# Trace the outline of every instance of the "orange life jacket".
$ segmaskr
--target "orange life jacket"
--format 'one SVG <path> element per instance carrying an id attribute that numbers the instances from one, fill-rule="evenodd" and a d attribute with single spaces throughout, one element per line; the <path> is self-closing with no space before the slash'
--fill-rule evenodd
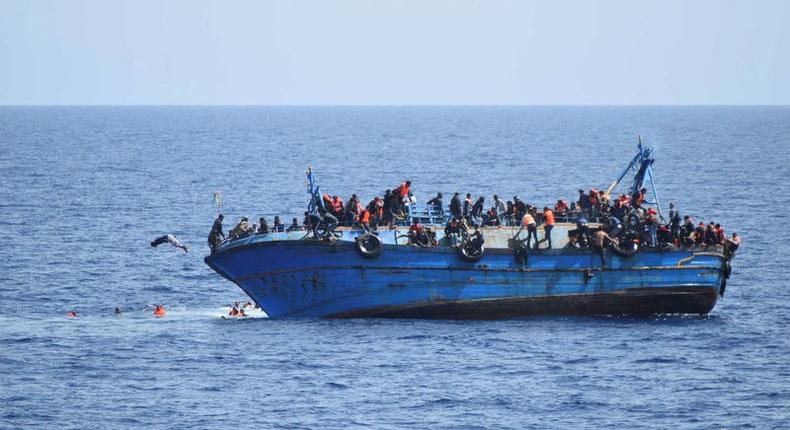
<path id="1" fill-rule="evenodd" d="M 528 213 L 527 213 L 523 216 L 522 221 L 522 226 L 526 227 L 530 225 L 534 225 L 535 221 L 533 217 Z"/>
<path id="2" fill-rule="evenodd" d="M 410 188 L 404 181 L 399 187 L 399 196 L 402 198 L 407 196 L 410 190 Z"/>
<path id="3" fill-rule="evenodd" d="M 160 306 L 157 306 L 154 310 L 153 315 L 160 318 L 165 316 L 166 313 L 164 307 Z"/>
<path id="4" fill-rule="evenodd" d="M 370 222 L 370 213 L 368 210 L 364 209 L 360 214 L 360 222 L 364 224 L 366 224 Z"/>
<path id="5" fill-rule="evenodd" d="M 554 213 L 550 210 L 545 210 L 544 213 L 545 224 L 548 226 L 552 226 L 555 224 L 555 220 Z"/>

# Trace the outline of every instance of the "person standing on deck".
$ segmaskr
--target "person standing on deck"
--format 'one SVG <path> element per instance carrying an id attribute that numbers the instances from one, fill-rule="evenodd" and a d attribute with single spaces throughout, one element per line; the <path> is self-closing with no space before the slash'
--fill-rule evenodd
<path id="1" fill-rule="evenodd" d="M 500 199 L 499 199 L 498 195 L 493 195 L 493 207 L 498 215 L 498 225 L 504 225 L 504 217 L 507 210 L 506 204 Z"/>
<path id="2" fill-rule="evenodd" d="M 462 205 L 460 197 L 458 192 L 455 192 L 452 198 L 449 206 L 450 212 L 453 217 L 457 219 L 461 219 L 462 215 Z"/>
<path id="3" fill-rule="evenodd" d="M 470 215 L 471 209 L 473 205 L 471 195 L 471 193 L 467 193 L 465 199 L 463 203 L 463 211 L 462 215 L 464 219 L 468 222 L 471 222 Z"/>
<path id="4" fill-rule="evenodd" d="M 210 248 L 211 254 L 214 254 L 218 250 L 221 243 L 225 238 L 222 226 L 222 222 L 224 218 L 223 214 L 219 214 L 215 220 L 213 224 L 212 228 L 208 237 L 208 244 Z"/>
<path id="5" fill-rule="evenodd" d="M 470 214 L 473 224 L 478 225 L 482 224 L 482 220 L 484 208 L 484 203 L 485 199 L 481 195 L 471 208 Z"/>
<path id="6" fill-rule="evenodd" d="M 525 227 L 528 231 L 527 235 L 526 244 L 527 248 L 530 248 L 531 238 L 534 237 L 535 243 L 536 248 L 538 244 L 537 231 L 537 227 L 536 222 L 533 216 L 527 211 L 522 218 L 522 226 L 518 233 L 520 233 Z"/>
<path id="7" fill-rule="evenodd" d="M 680 224 L 681 220 L 678 208 L 673 204 L 675 203 L 670 202 L 669 207 L 669 211 L 670 229 L 673 239 L 677 239 L 680 233 Z"/>
<path id="8" fill-rule="evenodd" d="M 578 206 L 581 211 L 583 216 L 588 219 L 591 219 L 591 203 L 588 195 L 581 189 L 579 189 L 578 192 L 579 193 Z"/>
<path id="9" fill-rule="evenodd" d="M 553 211 L 547 207 L 543 207 L 544 223 L 544 238 L 548 243 L 548 248 L 550 249 L 552 248 L 551 233 L 555 224 L 555 219 Z"/>

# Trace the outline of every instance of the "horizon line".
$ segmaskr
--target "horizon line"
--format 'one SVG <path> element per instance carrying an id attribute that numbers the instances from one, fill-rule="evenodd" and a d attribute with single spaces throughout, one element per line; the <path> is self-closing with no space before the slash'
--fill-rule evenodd
<path id="1" fill-rule="evenodd" d="M 790 103 L 784 104 L 714 104 L 692 103 L 670 104 L 352 104 L 222 104 L 139 104 L 135 103 L 129 104 L 106 104 L 102 103 L 72 104 L 37 104 L 31 103 L 29 104 L 0 104 L 0 108 L 15 107 L 790 107 Z"/>

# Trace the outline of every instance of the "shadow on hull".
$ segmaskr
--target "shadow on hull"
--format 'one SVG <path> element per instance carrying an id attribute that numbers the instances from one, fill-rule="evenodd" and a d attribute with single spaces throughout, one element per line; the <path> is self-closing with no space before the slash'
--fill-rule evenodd
<path id="1" fill-rule="evenodd" d="M 616 315 L 649 316 L 659 314 L 708 314 L 716 304 L 718 293 L 715 288 L 685 287 L 674 288 L 639 288 L 616 293 L 600 293 L 544 297 L 442 302 L 404 306 L 391 306 L 343 312 L 327 316 L 327 318 L 413 318 L 417 319 L 484 320 L 535 316 L 570 315 L 575 316 Z"/>

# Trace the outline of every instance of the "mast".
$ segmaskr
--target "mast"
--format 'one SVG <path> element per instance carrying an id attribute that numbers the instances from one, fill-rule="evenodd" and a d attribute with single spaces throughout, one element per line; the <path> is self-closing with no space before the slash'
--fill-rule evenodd
<path id="1" fill-rule="evenodd" d="M 650 182 L 650 187 L 653 195 L 654 201 L 645 201 L 644 203 L 655 207 L 660 218 L 663 219 L 661 212 L 659 200 L 654 181 L 652 171 L 652 165 L 655 161 L 652 157 L 652 148 L 643 146 L 640 135 L 638 138 L 638 151 L 628 164 L 622 171 L 619 176 L 606 190 L 606 195 L 610 196 L 611 193 L 628 173 L 633 169 L 637 169 L 629 189 L 629 197 L 639 192 L 644 187 L 646 182 Z"/>

